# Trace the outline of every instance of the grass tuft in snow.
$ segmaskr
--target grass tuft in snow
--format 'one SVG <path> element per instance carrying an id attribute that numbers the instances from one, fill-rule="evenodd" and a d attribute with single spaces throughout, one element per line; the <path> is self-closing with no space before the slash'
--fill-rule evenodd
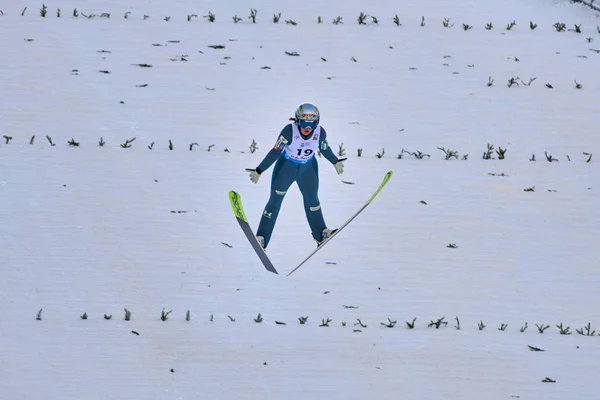
<path id="1" fill-rule="evenodd" d="M 40 309 L 37 314 L 36 319 L 36 320 L 41 321 L 42 319 L 42 309 Z"/>
<path id="2" fill-rule="evenodd" d="M 533 21 L 530 21 L 530 28 L 531 30 L 535 30 L 537 28 L 537 24 L 533 23 Z"/>
<path id="3" fill-rule="evenodd" d="M 562 335 L 571 335 L 570 328 L 569 326 L 563 326 L 563 322 L 555 326 L 559 329 L 559 333 Z"/>
<path id="4" fill-rule="evenodd" d="M 498 157 L 499 160 L 504 160 L 505 158 L 505 154 L 507 150 L 506 148 L 502 149 L 499 145 L 498 149 L 496 149 L 496 153 Z"/>
<path id="5" fill-rule="evenodd" d="M 380 324 L 388 328 L 392 328 L 396 325 L 397 321 L 392 321 L 388 316 L 388 322 L 381 322 Z"/>
<path id="6" fill-rule="evenodd" d="M 209 14 L 202 17 L 208 19 L 209 22 L 214 22 L 216 18 L 215 14 L 210 11 L 207 13 Z"/>
<path id="7" fill-rule="evenodd" d="M 253 320 L 257 323 L 261 323 L 263 320 L 263 316 L 262 318 L 261 313 L 258 313 L 257 317 Z"/>
<path id="8" fill-rule="evenodd" d="M 161 316 L 160 317 L 161 321 L 167 321 L 168 319 L 169 314 L 173 313 L 172 312 L 172 310 L 168 311 L 165 311 L 164 307 L 161 312 Z"/>
<path id="9" fill-rule="evenodd" d="M 511 23 L 507 24 L 506 29 L 506 30 L 510 30 L 516 26 L 516 21 L 513 20 Z"/>
<path id="10" fill-rule="evenodd" d="M 401 26 L 400 20 L 398 15 L 396 14 L 393 19 L 393 23 L 397 26 Z"/>
<path id="11" fill-rule="evenodd" d="M 358 17 L 357 20 L 358 24 L 361 25 L 366 25 L 366 20 L 368 16 L 368 15 L 363 12 L 361 12 Z"/>
<path id="12" fill-rule="evenodd" d="M 560 161 L 557 159 L 552 157 L 554 156 L 550 155 L 546 152 L 544 153 L 547 160 L 549 162 Z"/>
<path id="13" fill-rule="evenodd" d="M 185 320 L 189 322 L 191 318 L 191 315 L 190 310 L 188 310 L 186 311 Z"/>
<path id="14" fill-rule="evenodd" d="M 281 17 L 281 12 L 277 13 L 279 14 L 274 14 L 273 17 L 273 23 L 278 23 Z"/>
<path id="15" fill-rule="evenodd" d="M 537 329 L 540 334 L 543 334 L 545 330 L 549 328 L 551 326 L 542 324 L 540 325 L 536 324 Z"/>
<path id="16" fill-rule="evenodd" d="M 337 17 L 333 20 L 333 24 L 336 25 L 344 24 L 343 23 L 343 17 L 339 16 Z"/>
<path id="17" fill-rule="evenodd" d="M 131 311 L 126 308 L 124 308 L 124 320 L 126 321 L 130 321 L 131 319 Z"/>
<path id="18" fill-rule="evenodd" d="M 51 146 L 55 146 L 55 143 L 53 143 L 52 138 L 50 136 L 46 135 L 46 138 L 49 143 Z"/>
<path id="19" fill-rule="evenodd" d="M 35 144 L 34 143 L 35 137 L 35 135 L 33 135 L 30 140 L 29 143 L 31 145 Z"/>
<path id="20" fill-rule="evenodd" d="M 548 377 L 546 377 L 540 382 L 549 383 L 556 383 L 556 380 L 554 380 Z"/>
<path id="21" fill-rule="evenodd" d="M 73 138 L 69 141 L 68 142 L 69 146 L 77 147 L 81 146 L 79 145 L 81 144 L 73 139 Z"/>
<path id="22" fill-rule="evenodd" d="M 411 322 L 407 321 L 405 321 L 406 324 L 409 329 L 414 329 L 415 325 L 415 323 L 417 319 L 415 316 Z"/>
<path id="23" fill-rule="evenodd" d="M 333 321 L 329 318 L 325 318 L 327 319 L 322 319 L 322 323 L 318 326 L 323 327 L 329 327 L 329 323 Z"/>
<path id="24" fill-rule="evenodd" d="M 104 319 L 106 320 L 110 320 L 112 317 L 112 315 L 110 315 L 104 314 Z"/>
<path id="25" fill-rule="evenodd" d="M 363 328 L 365 328 L 368 326 L 362 322 L 361 319 L 357 318 L 357 322 L 353 325 L 356 326 L 357 326 L 357 325 Z"/>
<path id="26" fill-rule="evenodd" d="M 534 346 L 528 345 L 528 348 L 532 351 L 539 352 L 543 352 L 544 350 L 540 348 Z"/>
<path id="27" fill-rule="evenodd" d="M 250 9 L 250 14 L 248 18 L 248 19 L 252 20 L 252 23 L 256 23 L 257 11 L 256 9 Z"/>
<path id="28" fill-rule="evenodd" d="M 521 325 L 520 331 L 521 333 L 525 332 L 528 327 L 528 323 L 526 321 L 525 323 L 522 327 Z"/>
<path id="29" fill-rule="evenodd" d="M 45 18 L 47 14 L 47 6 L 44 4 L 43 3 L 41 10 L 40 8 L 40 13 L 41 17 Z"/>
<path id="30" fill-rule="evenodd" d="M 288 325 L 284 322 L 280 321 L 277 321 L 276 319 L 275 324 L 280 325 Z"/>
<path id="31" fill-rule="evenodd" d="M 416 158 L 417 159 L 422 159 L 425 157 L 429 157 L 430 159 L 430 155 L 425 153 L 418 150 L 415 152 L 405 151 L 407 150 L 402 149 L 401 154 L 404 153 L 406 153 Z"/>
<path id="32" fill-rule="evenodd" d="M 235 318 L 234 318 L 229 315 L 227 315 L 227 316 L 231 322 L 235 322 Z"/>
<path id="33" fill-rule="evenodd" d="M 253 139 L 252 138 L 252 142 L 250 146 L 249 145 L 250 153 L 252 154 L 256 152 L 259 148 L 257 145 L 257 142 Z"/>
<path id="34" fill-rule="evenodd" d="M 198 146 L 200 145 L 196 142 L 194 142 L 190 144 L 189 147 L 189 151 L 193 151 L 194 146 Z"/>
<path id="35" fill-rule="evenodd" d="M 454 23 L 450 23 L 450 18 L 444 18 L 444 20 L 442 22 L 443 27 L 448 28 L 450 28 L 454 26 Z"/>
<path id="36" fill-rule="evenodd" d="M 595 330 L 592 330 L 591 325 L 592 324 L 588 322 L 588 324 L 582 328 L 578 329 L 576 329 L 576 332 L 581 335 L 588 336 L 592 336 L 595 334 Z"/>
<path id="37" fill-rule="evenodd" d="M 11 137 L 13 136 L 9 136 L 5 135 L 3 136 L 5 140 L 5 144 L 9 144 L 10 140 L 14 139 Z"/>
<path id="38" fill-rule="evenodd" d="M 302 316 L 298 318 L 300 324 L 303 325 L 305 324 L 309 317 L 307 316 Z"/>
<path id="39" fill-rule="evenodd" d="M 443 147 L 438 147 L 437 149 L 445 153 L 445 160 L 448 160 L 452 158 L 458 159 L 459 155 L 457 151 L 449 150 L 451 149 L 446 149 Z"/>
<path id="40" fill-rule="evenodd" d="M 484 329 L 487 326 L 483 323 L 484 322 L 480 320 L 478 323 L 478 328 L 480 331 Z"/>
<path id="41" fill-rule="evenodd" d="M 376 157 L 379 159 L 383 158 L 383 157 L 385 154 L 385 148 L 383 148 L 382 151 L 376 154 Z"/>
<path id="42" fill-rule="evenodd" d="M 446 326 L 449 323 L 445 321 L 444 322 L 445 317 L 441 317 L 436 321 L 431 320 L 429 324 L 428 323 L 428 327 L 433 327 L 434 325 L 436 329 L 440 329 L 438 328 L 442 325 Z"/>
<path id="43" fill-rule="evenodd" d="M 494 23 L 490 22 L 486 24 L 485 29 L 488 30 L 492 30 L 493 28 L 493 24 Z"/>
<path id="44" fill-rule="evenodd" d="M 454 327 L 457 329 L 455 330 L 459 330 L 461 329 L 460 325 L 460 321 L 458 317 L 456 315 L 455 319 L 456 321 L 456 325 Z"/>
<path id="45" fill-rule="evenodd" d="M 498 329 L 500 331 L 505 331 L 508 325 L 504 323 L 502 323 Z"/>
<path id="46" fill-rule="evenodd" d="M 80 314 L 80 319 L 85 320 L 89 319 L 88 318 L 88 315 L 85 311 L 81 316 Z"/>
<path id="47" fill-rule="evenodd" d="M 482 157 L 484 160 L 488 160 L 492 159 L 492 156 L 491 156 L 494 150 L 494 146 L 493 145 L 488 143 L 487 146 L 487 150 L 484 152 Z"/>
<path id="48" fill-rule="evenodd" d="M 564 32 L 566 29 L 566 23 L 556 22 L 553 26 L 557 32 Z"/>
<path id="49" fill-rule="evenodd" d="M 126 141 L 119 145 L 123 148 L 130 148 L 133 141 L 135 141 L 136 137 L 135 137 L 131 139 L 126 139 Z"/>

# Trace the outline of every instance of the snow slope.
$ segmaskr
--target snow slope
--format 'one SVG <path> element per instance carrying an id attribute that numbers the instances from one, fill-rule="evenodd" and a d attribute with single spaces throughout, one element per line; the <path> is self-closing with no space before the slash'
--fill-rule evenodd
<path id="1" fill-rule="evenodd" d="M 304 398 L 391 399 L 597 399 L 600 314 L 595 299 L 600 282 L 598 194 L 599 55 L 599 15 L 580 5 L 545 0 L 492 2 L 425 0 L 403 4 L 370 1 L 278 3 L 262 0 L 251 6 L 259 12 L 253 25 L 246 2 L 152 2 L 138 0 L 127 6 L 117 0 L 49 3 L 47 18 L 40 17 L 39 6 L 15 1 L 0 7 L 0 133 L 0 227 L 0 399 L 256 399 Z M 249 220 L 255 227 L 268 196 L 270 171 L 254 186 L 243 169 L 258 165 L 299 103 L 308 100 L 319 105 L 331 146 L 349 157 L 343 177 L 322 158 L 320 197 L 328 225 L 339 226 L 366 201 L 389 169 L 395 175 L 373 203 L 333 241 L 290 278 L 285 277 L 314 247 L 296 186 L 287 194 L 268 253 L 281 275 L 266 273 L 238 227 L 228 204 L 227 190 L 240 191 Z M 488 144 L 495 146 L 488 161 L 481 158 Z M 369 15 L 364 26 L 356 21 L 361 11 Z M 563 22 L 568 30 L 559 33 L 552 25 Z M 213 24 L 203 17 L 211 11 L 217 17 Z M 506 149 L 505 159 L 499 160 L 495 149 Z M 274 25 L 272 15 L 282 12 L 281 21 Z M 457 153 L 450 160 L 440 148 Z M 560 323 L 572 335 L 560 335 Z"/>

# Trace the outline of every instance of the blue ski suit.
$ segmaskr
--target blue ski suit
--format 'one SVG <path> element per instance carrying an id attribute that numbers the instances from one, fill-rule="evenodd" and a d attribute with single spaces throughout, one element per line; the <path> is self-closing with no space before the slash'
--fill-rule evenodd
<path id="1" fill-rule="evenodd" d="M 314 239 L 318 241 L 322 240 L 322 231 L 326 226 L 318 196 L 319 180 L 317 158 L 313 151 L 309 159 L 299 161 L 290 157 L 286 151 L 286 147 L 291 146 L 294 140 L 304 142 L 295 144 L 297 147 L 314 139 L 315 131 L 306 137 L 298 133 L 294 134 L 294 131 L 299 132 L 294 127 L 294 121 L 283 128 L 275 145 L 265 157 L 256 169 L 261 173 L 266 170 L 275 162 L 271 180 L 270 197 L 264 209 L 256 235 L 265 237 L 265 246 L 269 243 L 285 194 L 293 182 L 296 182 L 303 197 L 305 213 Z M 325 158 L 334 165 L 339 160 L 327 143 L 325 129 L 321 126 L 318 135 L 318 149 Z M 297 150 L 300 155 L 301 150 Z"/>

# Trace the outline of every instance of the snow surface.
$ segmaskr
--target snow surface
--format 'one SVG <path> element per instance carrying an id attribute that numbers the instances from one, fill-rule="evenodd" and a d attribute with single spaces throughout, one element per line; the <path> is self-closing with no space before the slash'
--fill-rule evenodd
<path id="1" fill-rule="evenodd" d="M 256 1 L 157 2 L 65 1 L 48 4 L 47 18 L 39 16 L 39 5 L 13 1 L 0 6 L 0 132 L 13 140 L 0 139 L 0 399 L 516 399 L 597 399 L 600 315 L 597 298 L 600 282 L 599 183 L 600 53 L 599 14 L 579 4 L 547 0 L 374 2 L 365 0 L 284 2 Z M 281 275 L 266 272 L 235 222 L 226 196 L 230 189 L 241 192 L 247 216 L 255 228 L 268 196 L 270 171 L 254 186 L 243 169 L 258 165 L 299 103 L 308 100 L 318 104 L 333 149 L 344 148 L 349 159 L 342 177 L 321 157 L 321 201 L 329 227 L 339 226 L 365 202 L 389 169 L 395 175 L 373 203 L 332 242 L 289 278 L 284 277 L 314 248 L 296 186 L 287 194 L 268 253 Z M 482 160 L 487 143 L 507 150 L 505 160 Z M 582 26 L 583 33 L 555 32 L 555 22 Z M 360 11 L 378 17 L 379 24 L 358 25 Z M 441 147 L 459 152 L 459 159 L 445 160 Z M 590 322 L 594 337 L 575 333 Z M 259 12 L 256 25 L 247 18 L 250 6 Z M 431 155 L 418 160 L 401 150 Z M 96 18 L 73 17 L 73 8 Z M 210 11 L 218 18 L 212 24 L 202 17 Z M 561 322 L 573 335 L 558 334 Z M 124 308 L 132 311 L 131 321 L 124 321 Z M 282 12 L 281 22 L 273 24 L 272 15 Z M 439 329 L 427 325 L 444 317 Z M 444 17 L 456 25 L 445 29 Z M 395 13 L 403 26 L 392 24 Z M 120 146 L 135 137 L 129 149 Z M 259 150 L 249 152 L 254 139 Z M 547 162 L 545 152 L 559 162 Z M 536 325 L 550 327 L 540 334 Z M 340 15 L 344 24 L 331 24 Z M 388 318 L 398 324 L 387 329 Z M 244 21 L 233 24 L 235 13 Z"/>

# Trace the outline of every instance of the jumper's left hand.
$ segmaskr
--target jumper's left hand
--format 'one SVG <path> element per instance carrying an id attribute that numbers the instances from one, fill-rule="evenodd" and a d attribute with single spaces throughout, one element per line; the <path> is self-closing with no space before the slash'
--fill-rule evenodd
<path id="1" fill-rule="evenodd" d="M 343 159 L 338 159 L 338 160 L 334 165 L 335 168 L 338 175 L 340 175 L 342 174 L 344 169 L 344 164 L 342 163 L 348 159 L 346 158 L 341 158 Z"/>
<path id="2" fill-rule="evenodd" d="M 247 167 L 246 171 L 249 172 L 249 176 L 251 181 L 256 184 L 258 181 L 260 177 L 260 175 L 262 171 L 258 168 L 252 169 L 248 169 Z"/>

